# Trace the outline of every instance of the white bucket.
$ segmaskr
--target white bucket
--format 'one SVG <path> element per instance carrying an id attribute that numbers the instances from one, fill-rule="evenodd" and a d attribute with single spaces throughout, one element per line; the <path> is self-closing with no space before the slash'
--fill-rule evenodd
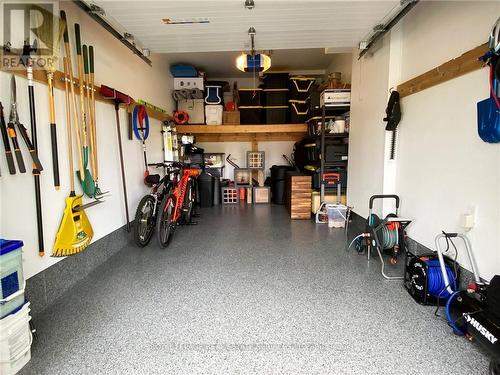
<path id="1" fill-rule="evenodd" d="M 347 207 L 343 205 L 339 204 L 326 204 L 328 219 L 328 227 L 333 228 L 344 228 L 346 223 L 347 215 Z"/>
<path id="2" fill-rule="evenodd" d="M 26 302 L 20 310 L 7 316 L 0 320 L 0 374 L 5 375 L 12 375 L 17 373 L 31 358 L 31 351 L 32 335 L 30 329 L 29 322 L 31 318 L 29 315 L 29 302 Z"/>

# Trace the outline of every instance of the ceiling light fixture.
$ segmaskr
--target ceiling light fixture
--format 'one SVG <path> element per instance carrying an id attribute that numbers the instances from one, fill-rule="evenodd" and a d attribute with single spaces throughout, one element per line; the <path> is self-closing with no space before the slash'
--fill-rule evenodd
<path id="1" fill-rule="evenodd" d="M 244 6 L 246 7 L 244 8 L 250 9 L 250 10 L 254 8 L 255 7 L 255 3 L 254 0 L 245 0 Z"/>
<path id="2" fill-rule="evenodd" d="M 251 41 L 251 52 L 252 53 L 248 54 L 244 52 L 236 59 L 236 67 L 240 70 L 244 72 L 261 72 L 268 70 L 271 66 L 271 58 L 267 55 L 263 53 L 256 53 L 255 49 L 255 45 L 254 38 L 255 40 L 256 31 L 252 26 L 248 31 Z"/>

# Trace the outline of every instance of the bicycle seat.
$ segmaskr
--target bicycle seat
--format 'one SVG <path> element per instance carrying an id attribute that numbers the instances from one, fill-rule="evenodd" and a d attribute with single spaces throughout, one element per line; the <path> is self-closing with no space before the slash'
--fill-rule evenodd
<path id="1" fill-rule="evenodd" d="M 160 175 L 158 174 L 149 174 L 151 175 L 147 175 L 144 180 L 146 184 L 151 185 L 155 185 L 159 183 L 160 181 Z"/>

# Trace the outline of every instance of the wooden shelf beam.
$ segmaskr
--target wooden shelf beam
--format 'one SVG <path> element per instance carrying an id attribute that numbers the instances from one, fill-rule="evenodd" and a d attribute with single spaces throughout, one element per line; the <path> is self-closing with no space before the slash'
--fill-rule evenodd
<path id="1" fill-rule="evenodd" d="M 400 97 L 408 96 L 468 73 L 480 69 L 484 66 L 483 62 L 478 59 L 488 51 L 488 47 L 486 43 L 466 52 L 460 56 L 446 62 L 437 67 L 422 74 L 399 85 L 396 90 L 400 93 Z"/>
<path id="2" fill-rule="evenodd" d="M 177 125 L 177 132 L 179 133 L 195 135 L 198 142 L 252 142 L 275 141 L 296 141 L 301 139 L 307 135 L 307 124 L 256 124 L 253 125 Z"/>

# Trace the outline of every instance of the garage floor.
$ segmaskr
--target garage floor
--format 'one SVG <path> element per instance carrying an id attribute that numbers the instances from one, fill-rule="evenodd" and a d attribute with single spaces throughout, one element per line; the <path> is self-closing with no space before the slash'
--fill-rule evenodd
<path id="1" fill-rule="evenodd" d="M 454 336 L 444 321 L 433 316 L 433 308 L 416 305 L 398 282 L 383 281 L 379 273 L 379 262 L 374 260 L 368 265 L 365 258 L 344 250 L 343 232 L 316 225 L 308 221 L 290 221 L 283 207 L 262 205 L 254 207 L 223 207 L 203 211 L 199 226 L 183 227 L 177 232 L 170 248 L 164 251 L 153 245 L 141 250 L 131 245 L 123 249 L 81 283 L 64 295 L 36 321 L 39 339 L 33 347 L 32 360 L 21 373 L 26 374 L 142 374 L 248 373 L 397 374 L 479 374 L 487 372 L 488 359 L 466 340 Z"/>

